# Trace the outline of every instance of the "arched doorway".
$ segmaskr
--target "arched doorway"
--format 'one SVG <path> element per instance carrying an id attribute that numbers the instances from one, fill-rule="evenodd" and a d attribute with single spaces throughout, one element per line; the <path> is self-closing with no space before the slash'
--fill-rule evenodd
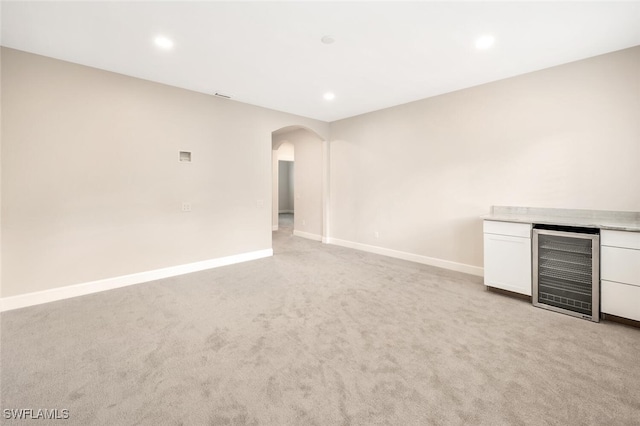
<path id="1" fill-rule="evenodd" d="M 286 174 L 280 171 L 281 161 L 293 160 L 295 165 L 291 169 L 293 173 L 292 185 L 293 189 L 293 196 L 291 202 L 293 206 L 293 235 L 319 241 L 327 242 L 328 233 L 327 207 L 328 201 L 328 142 L 312 130 L 302 126 L 288 126 L 272 132 L 272 230 L 278 230 L 278 220 L 283 200 L 280 199 L 280 176 Z M 293 159 L 291 154 L 293 150 Z"/>

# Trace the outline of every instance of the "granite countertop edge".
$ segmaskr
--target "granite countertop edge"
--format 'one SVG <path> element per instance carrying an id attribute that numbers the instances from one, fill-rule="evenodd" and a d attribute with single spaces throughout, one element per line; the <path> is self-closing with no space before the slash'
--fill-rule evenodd
<path id="1" fill-rule="evenodd" d="M 596 219 L 546 216 L 537 216 L 522 214 L 487 214 L 480 217 L 484 220 L 489 220 L 507 222 L 538 224 L 571 226 L 582 227 L 596 228 L 608 230 L 614 230 L 634 232 L 640 232 L 640 223 L 635 221 L 631 222 L 621 222 L 602 220 L 600 221 Z"/>

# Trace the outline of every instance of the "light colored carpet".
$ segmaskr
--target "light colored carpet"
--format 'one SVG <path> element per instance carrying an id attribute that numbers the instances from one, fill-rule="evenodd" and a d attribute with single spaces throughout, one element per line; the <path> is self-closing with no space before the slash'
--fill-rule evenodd
<path id="1" fill-rule="evenodd" d="M 640 330 L 609 322 L 597 324 L 532 307 L 529 303 L 486 291 L 480 278 L 292 237 L 287 226 L 274 234 L 275 257 L 14 311 L 2 313 L 1 406 L 5 408 L 67 408 L 71 418 L 58 424 L 89 425 L 459 425 L 631 425 L 640 422 Z"/>
<path id="2" fill-rule="evenodd" d="M 288 235 L 293 233 L 294 219 L 294 214 L 290 213 L 279 213 L 279 219 L 278 223 L 280 231 L 284 231 L 283 235 Z"/>

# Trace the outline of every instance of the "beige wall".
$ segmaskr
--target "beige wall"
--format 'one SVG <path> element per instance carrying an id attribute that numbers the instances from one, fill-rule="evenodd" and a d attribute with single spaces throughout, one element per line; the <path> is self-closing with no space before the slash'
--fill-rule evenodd
<path id="1" fill-rule="evenodd" d="M 321 238 L 323 233 L 322 179 L 323 175 L 322 169 L 323 165 L 322 156 L 322 139 L 316 134 L 306 129 L 295 129 L 274 136 L 273 140 L 274 146 L 282 146 L 288 143 L 293 144 L 295 153 L 294 180 L 294 202 L 295 206 L 294 225 L 294 231 L 303 232 Z M 273 226 L 277 225 L 277 217 L 275 217 Z"/>
<path id="2" fill-rule="evenodd" d="M 295 154 L 294 147 L 293 143 L 287 142 L 283 142 L 277 150 L 277 154 L 278 160 L 287 161 L 295 161 Z"/>
<path id="3" fill-rule="evenodd" d="M 317 121 L 13 50 L 2 48 L 2 296 L 4 297 L 270 248 L 271 244 L 271 131 L 291 125 L 305 126 L 327 137 L 328 124 Z M 187 164 L 177 161 L 180 150 L 191 150 L 194 162 Z M 192 213 L 181 212 L 181 202 L 192 202 Z"/>
<path id="4" fill-rule="evenodd" d="M 270 225 L 274 158 L 271 132 L 291 125 L 307 127 L 321 136 L 299 129 L 273 138 L 295 142 L 299 202 L 296 206 L 296 230 L 322 235 L 322 139 L 327 139 L 331 130 L 331 237 L 476 266 L 482 266 L 482 231 L 480 218 L 493 204 L 640 211 L 640 51 L 638 47 L 332 123 L 325 123 L 4 48 L 2 52 L 2 151 L 2 297 L 9 296 L 269 248 L 271 244 Z M 178 150 L 192 150 L 193 162 L 187 165 L 178 161 Z M 193 203 L 192 213 L 180 212 L 182 201 Z"/>
<path id="5" fill-rule="evenodd" d="M 331 123 L 331 237 L 476 266 L 483 266 L 481 216 L 488 212 L 491 205 L 505 205 L 640 211 L 640 47 L 605 55 Z"/>

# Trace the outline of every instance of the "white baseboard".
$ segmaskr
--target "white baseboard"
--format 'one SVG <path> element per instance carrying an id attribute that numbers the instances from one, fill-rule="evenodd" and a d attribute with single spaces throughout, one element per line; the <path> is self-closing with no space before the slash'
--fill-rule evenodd
<path id="1" fill-rule="evenodd" d="M 316 241 L 322 241 L 322 236 L 320 235 L 310 233 L 297 230 L 294 230 L 293 233 L 294 236 L 298 236 L 304 238 L 310 239 Z"/>
<path id="2" fill-rule="evenodd" d="M 483 268 L 441 259 L 434 258 L 396 250 L 354 242 L 332 238 L 327 238 L 327 243 L 382 255 L 414 262 L 442 268 L 465 273 L 477 276 L 484 276 L 484 272 Z"/>
<path id="3" fill-rule="evenodd" d="M 12 310 L 55 301 L 104 291 L 146 282 L 185 274 L 268 257 L 273 255 L 273 249 L 265 249 L 256 251 L 197 262 L 127 275 L 67 286 L 9 297 L 0 298 L 0 312 Z"/>

